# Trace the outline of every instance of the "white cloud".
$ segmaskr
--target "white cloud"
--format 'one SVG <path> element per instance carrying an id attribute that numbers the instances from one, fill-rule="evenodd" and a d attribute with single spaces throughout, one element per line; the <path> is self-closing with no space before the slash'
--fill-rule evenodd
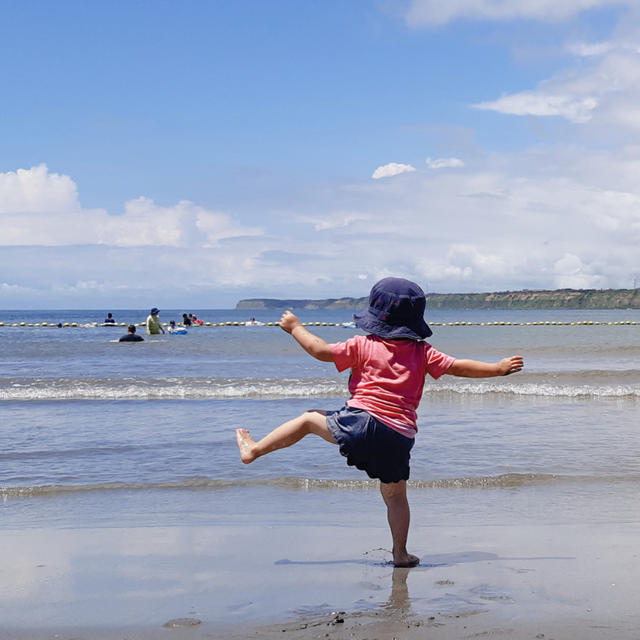
<path id="1" fill-rule="evenodd" d="M 586 154 L 581 148 L 559 154 L 555 148 L 543 153 L 486 156 L 483 171 L 418 173 L 410 182 L 382 181 L 359 188 L 357 206 L 353 202 L 355 190 L 351 188 L 344 197 L 352 203 L 352 210 L 366 212 L 367 219 L 349 226 L 317 225 L 318 217 L 309 216 L 310 231 L 282 241 L 291 251 L 266 264 L 263 257 L 257 259 L 261 278 L 273 278 L 279 289 L 295 290 L 299 281 L 299 297 L 310 297 L 311 290 L 328 295 L 366 295 L 366 289 L 377 278 L 396 273 L 419 280 L 431 291 L 485 291 L 507 289 L 577 286 L 628 287 L 637 264 L 637 247 L 640 243 L 640 191 L 630 165 L 640 160 L 640 151 L 630 151 L 627 158 L 615 153 Z M 576 257 L 581 263 L 565 259 L 568 254 Z M 332 220 L 332 210 L 323 215 Z M 549 158 L 556 160 L 550 167 Z"/>
<path id="2" fill-rule="evenodd" d="M 585 42 L 575 42 L 568 45 L 566 48 L 568 52 L 579 57 L 591 57 L 604 55 L 614 49 L 615 45 L 610 42 L 587 43 Z"/>
<path id="3" fill-rule="evenodd" d="M 548 22 L 564 21 L 585 10 L 608 6 L 635 5 L 634 0 L 619 1 L 615 0 L 499 0 L 446 0 L 412 0 L 405 17 L 408 24 L 415 27 L 428 26 L 439 26 L 458 19 L 468 19 L 504 21 L 518 19 L 530 19 Z"/>
<path id="4" fill-rule="evenodd" d="M 424 174 L 403 185 L 403 198 L 399 199 L 397 188 L 374 189 L 368 207 L 370 221 L 359 232 L 367 235 L 360 244 L 349 239 L 349 256 L 370 273 L 381 255 L 388 271 L 406 271 L 426 281 L 431 290 L 486 290 L 523 287 L 590 286 L 630 286 L 630 274 L 637 270 L 637 248 L 640 244 L 640 191 L 630 166 L 638 162 L 638 151 L 631 150 L 628 157 L 621 157 L 618 152 L 590 154 L 581 149 L 566 151 L 549 167 L 549 158 L 556 156 L 557 150 L 549 149 L 543 153 L 487 157 L 483 172 Z M 579 270 L 562 261 L 568 253 L 582 261 Z M 387 246 L 403 247 L 397 255 L 389 254 Z M 398 225 L 390 225 L 389 220 L 399 221 Z"/>
<path id="5" fill-rule="evenodd" d="M 440 158 L 434 159 L 427 157 L 425 162 L 430 169 L 453 168 L 459 168 L 464 167 L 464 162 L 460 159 L 454 157 L 448 158 Z"/>
<path id="6" fill-rule="evenodd" d="M 472 106 L 477 109 L 486 110 L 491 110 L 506 114 L 518 115 L 547 116 L 561 116 L 575 123 L 585 123 L 591 119 L 593 110 L 598 106 L 597 100 L 593 97 L 577 98 L 566 95 L 551 95 L 540 92 L 533 92 L 529 91 L 502 97 L 494 101 L 480 103 Z"/>
<path id="7" fill-rule="evenodd" d="M 373 172 L 371 177 L 374 179 L 379 179 L 393 176 L 408 172 L 413 172 L 417 170 L 412 165 L 393 162 L 379 167 Z"/>
<path id="8" fill-rule="evenodd" d="M 589 125 L 591 129 L 583 128 L 586 135 L 590 130 L 606 136 L 614 132 L 630 132 L 635 135 L 640 129 L 640 48 L 637 43 L 637 34 L 633 30 L 628 33 L 617 33 L 615 38 L 607 42 L 590 43 L 572 43 L 568 49 L 580 58 L 578 64 L 540 83 L 537 87 L 473 105 L 477 109 L 492 110 L 500 113 L 524 116 L 558 116 L 574 124 Z"/>
<path id="9" fill-rule="evenodd" d="M 28 170 L 20 169 L 14 172 L 0 173 L 0 214 L 15 214 L 41 212 L 50 213 L 67 213 L 79 210 L 75 183 L 67 176 L 48 172 L 46 165 L 42 164 Z"/>
<path id="10" fill-rule="evenodd" d="M 602 275 L 594 274 L 592 268 L 584 263 L 578 256 L 571 253 L 567 253 L 553 264 L 553 268 L 555 275 L 554 281 L 557 288 L 572 288 L 576 289 L 595 288 L 601 288 L 606 283 L 606 279 Z"/>
<path id="11" fill-rule="evenodd" d="M 225 213 L 207 210 L 188 201 L 182 201 L 170 207 L 157 206 L 151 199 L 142 197 L 126 202 L 124 215 L 112 215 L 101 209 L 83 209 L 78 199 L 76 185 L 70 177 L 48 172 L 45 164 L 36 167 L 0 174 L 0 218 L 4 228 L 0 238 L 0 246 L 33 245 L 59 246 L 80 245 L 106 245 L 120 247 L 146 246 L 213 247 L 223 240 L 243 236 L 261 235 L 261 229 L 239 226 Z"/>
<path id="12" fill-rule="evenodd" d="M 640 243 L 640 147 L 621 148 L 609 152 L 555 147 L 528 153 L 494 154 L 476 158 L 481 170 L 416 172 L 410 180 L 383 180 L 336 186 L 327 201 L 325 188 L 301 193 L 288 209 L 262 210 L 264 233 L 251 235 L 229 215 L 212 212 L 188 201 L 164 208 L 145 197 L 128 202 L 122 215 L 83 210 L 76 197 L 68 199 L 71 214 L 1 214 L 2 221 L 15 216 L 24 223 L 19 247 L 6 242 L 0 251 L 1 295 L 5 307 L 21 307 L 36 299 L 40 305 L 82 307 L 106 305 L 139 306 L 143 301 L 162 306 L 182 306 L 190 300 L 207 307 L 231 306 L 240 297 L 332 297 L 342 295 L 365 295 L 375 279 L 395 274 L 416 279 L 431 291 L 484 291 L 525 288 L 630 286 L 637 273 L 637 256 Z M 42 224 L 56 241 L 46 244 L 38 234 Z"/>
<path id="13" fill-rule="evenodd" d="M 297 219 L 299 222 L 312 224 L 315 231 L 323 231 L 340 228 L 345 229 L 357 223 L 363 222 L 367 221 L 368 217 L 365 213 L 353 211 L 337 211 L 329 213 L 325 213 L 321 216 L 316 217 L 302 216 Z"/>
<path id="14" fill-rule="evenodd" d="M 21 295 L 30 293 L 30 289 L 26 287 L 18 285 L 5 283 L 4 282 L 0 284 L 0 295 L 9 296 L 19 294 L 17 295 Z"/>

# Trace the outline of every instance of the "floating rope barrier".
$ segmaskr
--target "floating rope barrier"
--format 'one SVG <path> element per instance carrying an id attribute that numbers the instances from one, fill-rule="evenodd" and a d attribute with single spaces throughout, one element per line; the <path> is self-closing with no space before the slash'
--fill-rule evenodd
<path id="1" fill-rule="evenodd" d="M 640 326 L 640 321 L 627 320 L 613 321 L 607 321 L 586 320 L 584 321 L 534 321 L 524 322 L 502 321 L 480 322 L 461 321 L 449 322 L 429 322 L 429 326 L 440 327 L 456 327 L 479 326 L 483 327 L 510 326 L 628 326 Z M 132 323 L 115 323 L 111 325 L 106 325 L 102 323 L 55 322 L 8 322 L 0 321 L 0 327 L 28 327 L 63 328 L 103 328 L 120 327 L 125 328 L 130 324 L 134 324 L 139 327 L 146 326 L 145 322 Z M 207 321 L 199 325 L 193 325 L 188 329 L 197 329 L 203 327 L 279 327 L 279 322 L 228 321 L 220 322 L 211 322 Z M 353 322 L 346 322 L 340 323 L 315 321 L 317 322 L 302 322 L 302 326 L 317 327 L 332 327 L 355 328 Z M 169 327 L 169 323 L 162 323 L 162 327 Z M 184 328 L 181 324 L 175 326 Z"/>

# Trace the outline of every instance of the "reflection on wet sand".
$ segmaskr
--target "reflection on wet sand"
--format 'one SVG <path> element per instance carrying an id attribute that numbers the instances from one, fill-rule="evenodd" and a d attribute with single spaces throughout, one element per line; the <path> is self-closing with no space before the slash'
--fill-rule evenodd
<path id="1" fill-rule="evenodd" d="M 282 629 L 293 630 L 304 640 L 306 628 L 324 624 L 330 637 L 349 632 L 350 638 L 393 637 L 401 625 L 403 637 L 410 639 L 427 625 L 435 640 L 455 638 L 455 625 L 462 625 L 460 635 L 521 629 L 547 634 L 563 621 L 570 621 L 581 632 L 557 636 L 590 638 L 597 625 L 613 629 L 618 640 L 634 638 L 640 619 L 629 593 L 634 593 L 640 564 L 636 548 L 640 523 L 564 525 L 556 524 L 417 528 L 414 541 L 427 540 L 434 553 L 420 551 L 424 563 L 412 569 L 391 567 L 389 552 L 375 547 L 383 529 L 360 521 L 358 528 L 302 523 L 298 513 L 295 525 L 240 524 L 212 526 L 0 530 L 4 579 L 0 582 L 1 640 L 44 639 L 64 630 L 71 637 L 90 627 L 92 637 L 122 637 L 123 629 L 136 630 L 132 637 L 151 637 L 166 624 L 173 629 L 188 629 L 190 637 L 269 638 L 270 629 L 282 639 Z"/>

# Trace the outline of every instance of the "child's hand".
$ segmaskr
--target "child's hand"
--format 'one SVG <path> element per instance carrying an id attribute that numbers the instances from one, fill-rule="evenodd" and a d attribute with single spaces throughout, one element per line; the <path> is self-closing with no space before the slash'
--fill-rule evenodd
<path id="1" fill-rule="evenodd" d="M 279 324 L 282 329 L 288 333 L 291 333 L 295 326 L 299 325 L 300 323 L 299 319 L 293 313 L 289 311 L 285 311 L 280 320 Z"/>
<path id="2" fill-rule="evenodd" d="M 524 365 L 523 356 L 512 356 L 501 360 L 498 365 L 500 371 L 500 375 L 507 375 L 521 371 Z"/>

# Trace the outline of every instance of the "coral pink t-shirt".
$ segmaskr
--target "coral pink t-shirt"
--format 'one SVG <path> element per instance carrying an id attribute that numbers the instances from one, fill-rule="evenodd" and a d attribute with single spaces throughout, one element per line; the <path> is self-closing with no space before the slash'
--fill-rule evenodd
<path id="1" fill-rule="evenodd" d="M 357 335 L 347 341 L 329 345 L 338 371 L 343 371 L 351 367 L 349 386 L 351 397 L 347 402 L 347 406 L 364 410 L 385 424 L 407 437 L 414 437 L 417 432 L 417 411 L 422 395 L 426 374 L 436 379 L 447 371 L 455 359 L 436 350 L 429 343 L 410 340 L 385 340 L 373 335 Z"/>

